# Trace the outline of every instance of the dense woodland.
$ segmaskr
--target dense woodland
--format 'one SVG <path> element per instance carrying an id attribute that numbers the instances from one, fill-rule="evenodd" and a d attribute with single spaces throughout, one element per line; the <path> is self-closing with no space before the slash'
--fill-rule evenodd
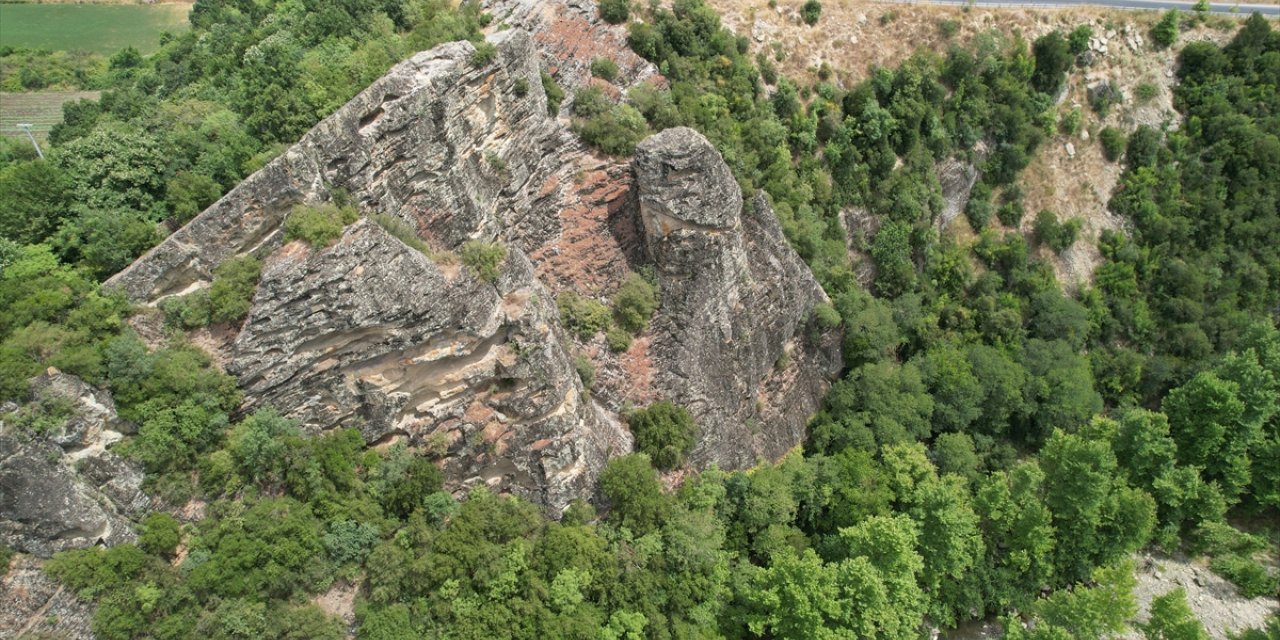
<path id="1" fill-rule="evenodd" d="M 1105 234 L 1094 283 L 1068 297 L 1034 247 L 1071 245 L 1075 232 L 1048 212 L 1026 238 L 1017 179 L 1040 143 L 1060 127 L 1053 99 L 1074 64 L 1073 37 L 1055 32 L 1030 43 L 989 34 L 941 55 L 923 53 L 854 87 L 795 85 L 728 31 L 702 0 L 677 0 L 671 10 L 605 2 L 606 19 L 630 23 L 630 46 L 659 67 L 671 89 L 638 86 L 617 105 L 589 89 L 574 97 L 572 119 L 581 136 L 604 152 L 625 155 L 649 131 L 691 125 L 714 141 L 747 192 L 766 191 L 790 241 L 831 296 L 814 321 L 844 328 L 845 371 L 814 420 L 804 450 L 746 473 L 707 470 L 664 493 L 656 468 L 679 467 L 692 426 L 684 410 L 664 402 L 630 416 L 642 452 L 612 460 L 599 481 L 606 511 L 576 502 L 557 523 L 529 504 L 476 489 L 460 503 L 444 491 L 430 451 L 367 450 L 354 428 L 311 437 L 270 409 L 233 421 L 240 393 L 178 329 L 240 318 L 256 281 L 258 264 L 228 264 L 200 305 L 166 310 L 175 329 L 169 346 L 151 351 L 124 323 L 131 306 L 98 285 L 158 240 L 157 223 L 179 226 L 405 55 L 443 41 L 478 38 L 488 18 L 473 5 L 426 1 L 257 3 L 199 1 L 189 30 L 147 58 L 124 50 L 91 75 L 103 99 L 67 105 L 46 162 L 7 142 L 0 155 L 0 400 L 25 401 L 28 379 L 50 365 L 111 389 L 121 415 L 141 427 L 120 449 L 146 466 L 149 488 L 175 505 L 195 496 L 208 501 L 208 517 L 185 526 L 160 511 L 142 521 L 139 544 L 59 553 L 46 569 L 98 606 L 93 629 L 100 638 L 340 638 L 343 630 L 309 601 L 338 581 L 362 581 L 357 610 L 360 638 L 909 638 L 975 618 L 1003 617 L 1010 638 L 1104 638 L 1134 617 L 1132 553 L 1145 548 L 1203 554 L 1246 595 L 1277 595 L 1277 573 L 1258 561 L 1280 534 L 1280 330 L 1280 31 L 1254 15 L 1225 48 L 1196 42 L 1180 52 L 1175 103 L 1185 122 L 1177 129 L 1100 135 L 1125 170 L 1110 206 L 1129 223 L 1129 232 Z M 950 157 L 975 163 L 982 175 L 965 213 L 977 239 L 961 243 L 934 226 L 943 204 L 934 165 Z M 1147 638 L 1204 638 L 1180 591 L 1158 600 Z M 854 207 L 880 221 L 852 247 L 875 262 L 873 287 L 859 286 L 839 216 Z M 5 419 L 37 434 L 67 408 L 28 403 Z M 315 243 L 348 215 L 334 207 L 291 233 Z M 1277 637 L 1280 621 L 1246 638 Z"/>

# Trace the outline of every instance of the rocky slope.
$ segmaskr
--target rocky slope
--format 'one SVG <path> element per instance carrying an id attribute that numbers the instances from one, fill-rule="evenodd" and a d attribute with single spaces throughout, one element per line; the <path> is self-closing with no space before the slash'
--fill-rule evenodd
<path id="1" fill-rule="evenodd" d="M 693 461 L 736 468 L 780 455 L 801 441 L 805 422 L 839 368 L 838 338 L 808 324 L 813 306 L 826 300 L 817 284 L 785 242 L 766 200 L 757 197 L 747 208 L 727 166 L 705 139 L 688 129 L 669 130 L 643 144 L 634 167 L 586 152 L 564 123 L 549 115 L 540 80 L 540 58 L 555 48 L 513 28 L 489 36 L 498 51 L 494 61 L 477 65 L 469 42 L 443 45 L 403 62 L 307 134 L 295 145 L 107 284 L 147 303 L 208 286 L 213 268 L 232 256 L 253 254 L 266 259 L 251 311 L 241 327 L 230 327 L 218 355 L 246 392 L 245 410 L 270 405 L 317 431 L 340 426 L 358 427 L 371 445 L 400 440 L 438 457 L 452 489 L 483 483 L 533 499 L 554 511 L 586 493 L 608 457 L 629 451 L 632 442 L 619 417 L 625 406 L 666 397 L 691 408 L 702 430 Z M 629 273 L 641 268 L 655 272 L 663 303 L 648 332 L 617 356 L 602 348 L 602 336 L 580 341 L 561 330 L 554 297 L 565 290 L 606 301 Z M 424 254 L 365 219 L 349 227 L 334 246 L 316 249 L 283 241 L 283 222 L 295 204 L 334 200 L 340 189 L 364 214 L 379 213 L 405 220 L 430 249 Z M 500 242 L 507 250 L 500 277 L 488 283 L 449 258 L 449 252 L 471 239 Z M 591 358 L 599 373 L 596 388 L 585 390 L 572 364 L 576 354 Z"/>
<path id="2" fill-rule="evenodd" d="M 78 378 L 52 370 L 32 382 L 33 407 L 58 407 L 50 413 L 61 418 L 36 432 L 19 427 L 20 413 L 0 411 L 0 543 L 16 550 L 45 557 L 64 549 L 132 541 L 135 537 L 129 518 L 145 512 L 151 501 L 141 489 L 142 471 L 133 464 L 105 448 L 120 439 L 130 426 L 117 418 L 110 396 L 89 386 Z"/>

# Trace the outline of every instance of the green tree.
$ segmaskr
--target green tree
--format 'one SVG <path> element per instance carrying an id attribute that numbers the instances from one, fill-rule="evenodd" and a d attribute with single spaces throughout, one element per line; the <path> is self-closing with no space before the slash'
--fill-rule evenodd
<path id="1" fill-rule="evenodd" d="M 1165 13 L 1159 22 L 1152 28 L 1151 35 L 1153 40 L 1162 47 L 1168 47 L 1173 45 L 1177 38 L 1179 33 L 1179 14 L 1177 10 L 1171 9 Z"/>
<path id="2" fill-rule="evenodd" d="M 601 18 L 611 24 L 621 24 L 629 20 L 630 4 L 629 0 L 602 0 L 599 10 Z"/>
<path id="3" fill-rule="evenodd" d="M 684 456 L 695 443 L 697 430 L 692 417 L 687 410 L 668 401 L 658 401 L 645 408 L 631 412 L 626 416 L 627 424 L 635 438 L 637 450 L 649 456 L 656 468 L 670 470 L 683 464 Z"/>
<path id="4" fill-rule="evenodd" d="M 1069 44 L 1059 31 L 1055 30 L 1037 39 L 1034 44 L 1035 67 L 1031 80 L 1032 86 L 1038 91 L 1048 94 L 1056 94 L 1062 85 L 1064 73 L 1069 69 L 1073 61 Z"/>
<path id="5" fill-rule="evenodd" d="M 663 520 L 669 501 L 663 493 L 657 475 L 647 455 L 641 453 L 614 458 L 607 463 L 600 477 L 600 490 L 612 506 L 608 519 L 621 527 L 627 527 L 637 535 L 642 535 L 658 528 Z"/>
<path id="6" fill-rule="evenodd" d="M 9 164 L 0 168 L 0 236 L 20 244 L 33 244 L 41 242 L 52 235 L 63 221 L 70 216 L 72 200 L 72 182 L 65 172 L 52 162 L 35 160 Z"/>
<path id="7" fill-rule="evenodd" d="M 801 9 L 801 16 L 803 20 L 807 25 L 812 26 L 816 24 L 820 17 L 822 9 L 822 6 L 819 0 L 806 0 Z"/>
<path id="8" fill-rule="evenodd" d="M 1149 621 L 1139 626 L 1147 640 L 1206 640 L 1210 637 L 1191 610 L 1187 602 L 1185 589 L 1178 587 L 1152 600 Z"/>

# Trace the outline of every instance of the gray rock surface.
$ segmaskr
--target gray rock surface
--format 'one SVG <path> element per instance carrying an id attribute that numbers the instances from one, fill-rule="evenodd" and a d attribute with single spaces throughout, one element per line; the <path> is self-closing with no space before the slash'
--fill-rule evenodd
<path id="1" fill-rule="evenodd" d="M 742 215 L 742 196 L 726 164 L 706 141 L 685 129 L 655 136 L 635 168 L 585 151 L 566 125 L 547 114 L 539 58 L 553 52 L 544 31 L 558 24 L 565 44 L 576 28 L 553 2 L 533 38 L 514 28 L 491 35 L 499 54 L 488 66 L 471 64 L 472 44 L 455 42 L 411 57 L 319 124 L 292 147 L 108 283 L 143 303 L 208 286 L 213 268 L 229 257 L 251 253 L 264 258 L 264 270 L 249 315 L 233 337 L 212 347 L 246 392 L 244 411 L 268 405 L 316 430 L 356 426 L 372 446 L 401 440 L 439 459 L 451 489 L 482 483 L 531 498 L 555 511 L 588 491 L 609 456 L 629 452 L 632 443 L 617 415 L 622 407 L 663 396 L 688 405 L 703 423 L 704 436 L 693 461 L 739 467 L 779 456 L 802 440 L 804 425 L 838 366 L 838 335 L 807 341 L 807 318 L 823 294 L 800 260 L 787 246 L 772 212 L 761 198 Z M 634 352 L 618 356 L 564 333 L 560 326 L 554 297 L 565 289 L 607 301 L 629 272 L 656 265 L 663 289 L 662 309 Z M 334 246 L 318 249 L 283 241 L 282 223 L 295 203 L 331 200 L 340 186 L 362 212 L 390 215 L 409 223 L 434 257 L 412 249 L 368 219 L 350 226 Z M 502 242 L 508 250 L 500 279 L 490 284 L 445 257 L 470 239 Z M 589 401 L 572 362 L 586 352 L 600 373 Z"/>
<path id="2" fill-rule="evenodd" d="M 693 464 L 738 468 L 756 464 L 761 459 L 775 460 L 804 440 L 806 424 L 841 365 L 838 336 L 821 334 L 809 324 L 812 308 L 828 299 L 802 261 L 787 244 L 768 200 L 761 193 L 744 209 L 742 195 L 725 162 L 703 136 L 690 128 L 671 128 L 645 140 L 637 148 L 635 163 L 638 197 L 649 252 L 656 265 L 662 304 L 654 323 L 651 356 L 659 364 L 655 384 L 663 396 L 689 409 L 700 427 L 700 437 L 690 457 Z"/>
<path id="3" fill-rule="evenodd" d="M 518 249 L 510 252 L 497 282 L 487 283 L 459 264 L 439 264 L 367 219 L 352 225 L 334 246 L 314 252 L 300 243 L 289 244 L 266 263 L 250 315 L 236 340 L 230 371 L 237 375 L 248 399 L 246 409 L 269 404 L 317 431 L 339 426 L 359 427 L 368 443 L 404 439 L 446 458 L 444 470 L 459 486 L 483 482 L 558 509 L 585 492 L 611 453 L 630 449 L 630 437 L 615 424 L 598 418 L 564 350 L 553 299 L 534 277 L 531 264 Z"/>
<path id="4" fill-rule="evenodd" d="M 63 640 L 93 640 L 91 625 L 94 610 L 91 604 L 81 600 L 62 584 L 45 574 L 40 561 L 30 556 L 18 555 L 13 558 L 7 573 L 0 574 L 0 638 L 57 638 Z"/>
<path id="5" fill-rule="evenodd" d="M 61 550 L 85 547 L 100 543 L 110 545 L 135 539 L 129 517 L 143 513 L 152 503 L 141 489 L 143 475 L 137 467 L 105 448 L 122 437 L 107 427 L 121 425 L 109 395 L 93 388 L 74 376 L 52 371 L 32 380 L 33 398 L 47 406 L 52 399 L 61 398 L 70 412 L 62 423 L 38 434 L 16 424 L 12 414 L 0 417 L 0 543 L 24 552 L 46 557 Z"/>

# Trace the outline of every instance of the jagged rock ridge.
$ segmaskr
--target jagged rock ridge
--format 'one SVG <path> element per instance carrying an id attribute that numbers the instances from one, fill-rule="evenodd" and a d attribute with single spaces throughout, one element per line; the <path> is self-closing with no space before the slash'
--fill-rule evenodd
<path id="1" fill-rule="evenodd" d="M 646 143 L 632 170 L 586 152 L 565 125 L 547 114 L 535 41 L 518 29 L 492 35 L 498 53 L 492 64 L 474 65 L 470 43 L 445 44 L 400 64 L 304 136 L 302 140 L 108 283 L 145 303 L 209 285 L 213 268 L 231 256 L 253 253 L 266 261 L 249 316 L 220 355 L 246 392 L 245 410 L 268 404 L 312 428 L 358 427 L 371 445 L 402 440 L 438 456 L 453 489 L 481 482 L 534 499 L 554 511 L 586 493 L 608 457 L 629 451 L 632 441 L 616 415 L 625 404 L 665 396 L 690 407 L 702 427 L 694 462 L 736 468 L 779 456 L 802 439 L 804 425 L 839 366 L 838 341 L 807 326 L 811 308 L 826 298 L 783 237 L 764 198 L 743 210 L 741 193 L 723 161 L 706 140 L 689 129 L 670 130 Z M 606 299 L 631 270 L 653 266 L 663 299 L 650 331 L 621 356 L 566 335 L 559 325 L 554 295 L 565 290 Z M 337 244 L 323 249 L 283 243 L 282 222 L 295 204 L 333 199 L 339 186 L 364 213 L 393 215 L 411 224 L 431 248 L 426 256 L 367 220 L 349 226 Z M 500 240 L 508 250 L 500 278 L 490 284 L 447 258 L 449 252 L 469 239 Z M 572 365 L 575 353 L 590 356 L 602 381 L 588 395 Z"/>

